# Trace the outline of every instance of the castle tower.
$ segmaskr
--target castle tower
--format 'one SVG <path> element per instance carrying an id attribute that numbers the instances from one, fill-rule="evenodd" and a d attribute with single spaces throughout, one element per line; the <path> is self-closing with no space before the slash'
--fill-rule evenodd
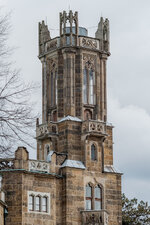
<path id="1" fill-rule="evenodd" d="M 37 156 L 38 160 L 48 160 L 55 151 L 56 155 L 66 156 L 66 160 L 61 160 L 61 172 L 65 178 L 63 185 L 63 194 L 62 198 L 64 203 L 62 224 L 82 224 L 92 224 L 117 225 L 121 224 L 121 174 L 116 171 L 113 166 L 113 153 L 112 126 L 107 124 L 107 104 L 106 77 L 107 59 L 110 55 L 109 48 L 109 20 L 101 18 L 94 38 L 88 37 L 88 32 L 86 28 L 79 27 L 78 18 L 78 13 L 71 11 L 67 14 L 64 10 L 60 15 L 60 36 L 52 39 L 51 40 L 47 26 L 43 22 L 39 24 L 39 58 L 42 64 L 42 125 L 37 120 Z M 94 221 L 99 221 L 99 223 L 94 223 Z"/>
<path id="2" fill-rule="evenodd" d="M 106 66 L 107 59 L 109 55 L 109 20 L 101 18 L 94 38 L 88 37 L 86 28 L 79 27 L 78 22 L 78 13 L 70 11 L 68 15 L 65 11 L 60 14 L 60 36 L 55 38 L 51 38 L 47 25 L 43 22 L 39 24 L 39 58 L 42 64 L 42 124 L 37 118 L 36 128 L 37 150 L 37 160 L 33 160 L 29 159 L 29 153 L 25 147 L 20 147 L 16 150 L 14 158 L 8 158 L 0 159 L 0 198 L 2 203 L 0 206 L 0 222 L 5 221 L 7 225 L 37 225 L 41 224 L 46 225 L 122 225 L 121 200 L 121 174 L 113 167 L 113 144 L 112 125 L 107 123 Z"/>

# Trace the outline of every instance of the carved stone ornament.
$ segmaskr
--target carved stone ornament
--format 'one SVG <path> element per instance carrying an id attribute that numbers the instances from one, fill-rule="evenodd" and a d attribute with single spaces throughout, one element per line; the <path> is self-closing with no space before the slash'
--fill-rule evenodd
<path id="1" fill-rule="evenodd" d="M 105 133 L 106 131 L 105 132 L 106 127 L 105 129 L 105 124 L 101 122 L 93 121 L 85 121 L 84 123 L 83 121 L 82 130 L 83 134 L 85 132 L 95 132 L 100 133 L 98 132 L 102 133 Z"/>
<path id="2" fill-rule="evenodd" d="M 103 223 L 102 218 L 103 217 L 98 214 L 89 214 L 91 215 L 87 215 L 86 220 L 86 225 L 102 225 Z"/>
<path id="3" fill-rule="evenodd" d="M 14 167 L 14 160 L 12 159 L 4 159 L 0 160 L 0 170 L 5 169 L 13 169 Z"/>
<path id="4" fill-rule="evenodd" d="M 88 55 L 84 54 L 83 57 L 83 63 L 84 67 L 86 67 L 88 69 L 92 69 L 94 71 L 95 70 L 95 66 L 96 56 L 92 55 Z"/>
<path id="5" fill-rule="evenodd" d="M 93 40 L 94 39 L 83 38 L 82 41 L 82 45 L 83 47 L 87 47 L 93 49 L 97 49 L 97 41 Z"/>
<path id="6" fill-rule="evenodd" d="M 51 133 L 57 133 L 57 124 L 49 123 L 47 124 L 43 124 L 37 127 L 36 130 L 36 135 L 37 137 L 41 135 L 45 135 Z"/>
<path id="7" fill-rule="evenodd" d="M 57 46 L 57 39 L 53 39 L 55 40 L 50 40 L 50 41 L 46 43 L 46 51 L 48 51 L 52 48 L 56 48 Z"/>
<path id="8" fill-rule="evenodd" d="M 35 161 L 29 161 L 29 171 L 34 171 L 47 172 L 48 174 L 49 170 L 49 164 L 45 162 Z"/>
<path id="9" fill-rule="evenodd" d="M 49 59 L 49 64 L 50 70 L 51 72 L 55 72 L 57 69 L 57 59 L 55 58 L 51 58 L 53 59 Z"/>

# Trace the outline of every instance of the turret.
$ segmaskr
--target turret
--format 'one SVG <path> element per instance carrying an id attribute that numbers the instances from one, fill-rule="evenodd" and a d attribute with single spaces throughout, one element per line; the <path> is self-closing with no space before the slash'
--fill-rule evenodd
<path id="1" fill-rule="evenodd" d="M 109 50 L 109 21 L 106 17 L 105 21 L 102 16 L 98 25 L 98 28 L 95 34 L 95 37 L 100 40 L 100 47 L 101 51 L 108 52 L 109 52 L 110 48 Z"/>

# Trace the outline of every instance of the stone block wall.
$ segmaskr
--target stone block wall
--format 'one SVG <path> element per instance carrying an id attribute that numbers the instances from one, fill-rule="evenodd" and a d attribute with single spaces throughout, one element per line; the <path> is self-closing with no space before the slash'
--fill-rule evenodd
<path id="1" fill-rule="evenodd" d="M 2 202 L 1 201 L 0 199 L 0 225 L 4 225 L 4 206 Z"/>

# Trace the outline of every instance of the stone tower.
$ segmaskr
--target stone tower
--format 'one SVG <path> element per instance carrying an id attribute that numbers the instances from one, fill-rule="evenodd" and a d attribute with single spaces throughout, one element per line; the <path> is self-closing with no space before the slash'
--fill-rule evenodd
<path id="1" fill-rule="evenodd" d="M 39 25 L 39 58 L 42 64 L 42 124 L 37 118 L 36 127 L 37 151 L 37 160 L 33 160 L 29 159 L 29 154 L 26 148 L 19 146 L 15 153 L 15 158 L 0 159 L 0 193 L 5 193 L 4 206 L 0 208 L 1 213 L 7 207 L 9 215 L 5 216 L 5 221 L 7 225 L 71 225 L 122 225 L 121 210 L 121 174 L 113 167 L 113 152 L 112 125 L 107 123 L 106 67 L 107 58 L 110 54 L 109 49 L 109 20 L 101 18 L 94 38 L 88 37 L 87 28 L 79 27 L 78 18 L 78 13 L 70 11 L 68 15 L 65 11 L 60 14 L 60 33 L 59 37 L 51 38 L 47 25 L 42 21 Z"/>
<path id="2" fill-rule="evenodd" d="M 114 225 L 121 224 L 121 174 L 117 173 L 113 166 L 113 155 L 112 126 L 107 124 L 107 103 L 106 80 L 106 69 L 107 59 L 110 55 L 109 46 L 109 20 L 101 18 L 94 38 L 88 37 L 88 32 L 86 28 L 79 27 L 78 16 L 78 12 L 69 11 L 68 15 L 64 10 L 60 15 L 60 36 L 55 38 L 51 39 L 47 26 L 43 22 L 39 24 L 39 58 L 42 64 L 42 125 L 37 120 L 37 156 L 38 160 L 48 160 L 53 152 L 62 157 L 62 161 L 57 163 L 62 166 L 61 173 L 65 178 L 63 186 L 63 224 L 81 224 L 81 219 L 83 224 L 108 224 Z M 96 200 L 96 188 L 99 188 L 100 194 L 99 200 Z M 99 221 L 98 218 L 101 218 L 102 222 L 96 223 L 91 221 Z"/>

